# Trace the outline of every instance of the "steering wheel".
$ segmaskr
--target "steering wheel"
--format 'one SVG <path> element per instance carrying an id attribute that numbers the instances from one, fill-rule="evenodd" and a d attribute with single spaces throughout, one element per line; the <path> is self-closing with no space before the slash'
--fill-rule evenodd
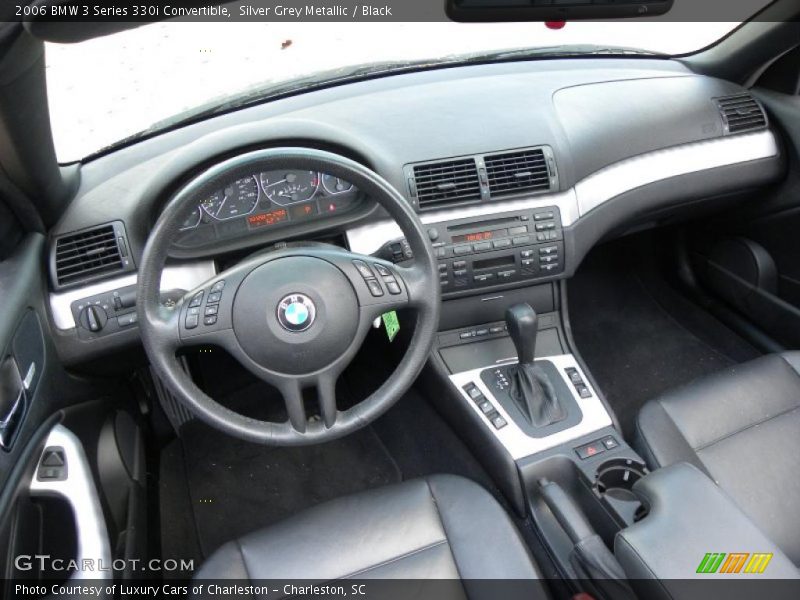
<path id="1" fill-rule="evenodd" d="M 151 363 L 169 390 L 198 417 L 212 426 L 238 438 L 269 445 L 300 445 L 317 443 L 340 437 L 368 424 L 392 406 L 412 384 L 426 362 L 438 327 L 440 304 L 437 262 L 422 224 L 405 199 L 389 183 L 359 163 L 328 152 L 301 148 L 264 149 L 234 157 L 205 171 L 181 189 L 166 206 L 150 234 L 141 259 L 138 275 L 138 319 L 144 347 Z M 204 195 L 209 195 L 232 180 L 257 171 L 295 169 L 329 173 L 350 182 L 385 209 L 398 224 L 414 253 L 411 266 L 401 266 L 332 246 L 316 245 L 289 247 L 247 258 L 186 294 L 173 308 L 162 305 L 159 297 L 160 279 L 172 240 L 178 233 L 182 218 Z M 254 375 L 281 391 L 289 420 L 283 422 L 260 421 L 230 410 L 203 393 L 183 368 L 175 354 L 180 348 L 209 344 L 223 348 Z M 392 375 L 370 396 L 347 410 L 338 409 L 335 393 L 337 379 L 359 349 L 374 320 L 386 312 L 406 307 L 416 310 L 416 324 L 407 351 Z M 302 390 L 316 387 L 320 419 L 308 418 Z"/>

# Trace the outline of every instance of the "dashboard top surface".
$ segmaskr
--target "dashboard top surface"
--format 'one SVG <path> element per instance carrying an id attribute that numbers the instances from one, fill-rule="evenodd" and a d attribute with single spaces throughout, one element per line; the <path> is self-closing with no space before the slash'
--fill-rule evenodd
<path id="1" fill-rule="evenodd" d="M 312 92 L 259 105 L 199 122 L 133 145 L 81 166 L 81 184 L 74 200 L 52 233 L 57 235 L 119 218 L 127 224 L 134 252 L 142 247 L 148 226 L 176 186 L 207 165 L 249 148 L 279 145 L 307 145 L 333 150 L 367 164 L 402 192 L 408 194 L 403 168 L 408 163 L 546 144 L 553 148 L 557 163 L 561 190 L 567 189 L 593 171 L 636 154 L 721 135 L 721 124 L 710 98 L 740 90 L 734 84 L 693 74 L 677 61 L 646 59 L 570 59 L 495 64 L 441 69 L 381 78 Z M 162 174 L 164 191 L 155 198 L 142 196 L 153 184 L 152 173 Z"/>

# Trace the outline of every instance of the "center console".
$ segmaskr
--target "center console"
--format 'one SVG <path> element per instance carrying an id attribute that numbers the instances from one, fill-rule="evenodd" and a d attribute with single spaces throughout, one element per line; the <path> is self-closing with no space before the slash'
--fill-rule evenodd
<path id="1" fill-rule="evenodd" d="M 520 516 L 529 515 L 544 541 L 560 573 L 568 579 L 578 581 L 593 577 L 576 566 L 576 548 L 587 554 L 585 561 L 617 566 L 611 551 L 615 534 L 643 519 L 645 508 L 631 488 L 648 473 L 643 461 L 622 437 L 599 389 L 574 349 L 563 312 L 565 285 L 538 284 L 508 289 L 484 289 L 472 287 L 472 295 L 446 298 L 443 309 L 440 331 L 427 377 L 429 386 L 439 386 L 432 395 L 473 450 Z M 564 515 L 580 515 L 585 526 L 573 527 L 575 521 L 564 521 Z M 617 567 L 602 575 L 606 578 L 625 578 Z M 448 255 L 441 263 L 456 260 Z"/>

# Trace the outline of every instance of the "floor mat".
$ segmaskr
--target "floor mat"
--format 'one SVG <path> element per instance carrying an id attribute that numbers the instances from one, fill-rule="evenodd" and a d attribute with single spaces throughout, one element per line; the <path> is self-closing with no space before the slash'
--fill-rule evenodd
<path id="1" fill-rule="evenodd" d="M 239 440 L 217 431 L 197 421 L 184 425 L 181 435 L 188 492 L 202 555 L 207 556 L 225 542 L 278 521 L 290 515 L 324 501 L 356 492 L 401 481 L 400 471 L 372 429 L 368 427 L 343 438 L 325 444 L 302 447 L 268 447 Z M 241 393 L 257 398 L 258 385 Z"/>
<path id="2" fill-rule="evenodd" d="M 646 401 L 683 384 L 736 363 L 758 356 L 758 352 L 713 317 L 675 291 L 661 279 L 650 265 L 635 258 L 649 251 L 627 241 L 611 243 L 592 253 L 568 284 L 569 317 L 578 349 L 618 417 L 625 437 L 630 440 L 638 411 Z"/>
<path id="3" fill-rule="evenodd" d="M 412 388 L 385 414 L 369 426 L 343 438 L 324 445 L 296 448 L 270 448 L 239 441 L 197 422 L 184 425 L 180 438 L 170 442 L 161 452 L 160 472 L 162 555 L 173 557 L 201 555 L 198 564 L 224 542 L 276 522 L 313 505 L 338 497 L 404 480 L 440 473 L 461 475 L 479 483 L 507 507 L 505 499 L 481 465 L 459 437 L 420 392 Z M 392 366 L 389 360 L 375 361 L 376 355 L 386 359 L 379 349 L 367 348 L 340 380 L 337 390 L 341 409 L 365 397 L 386 380 Z M 261 383 L 254 382 L 237 390 L 216 388 L 213 395 L 230 408 L 257 418 L 276 421 L 284 419 L 280 400 Z M 524 533 L 528 526 L 523 520 L 515 519 Z M 541 552 L 537 542 L 528 540 Z"/>

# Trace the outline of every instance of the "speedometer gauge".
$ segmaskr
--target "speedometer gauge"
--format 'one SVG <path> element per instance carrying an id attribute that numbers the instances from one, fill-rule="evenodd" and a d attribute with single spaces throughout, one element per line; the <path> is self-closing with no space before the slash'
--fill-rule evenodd
<path id="1" fill-rule="evenodd" d="M 257 179 L 253 175 L 235 181 L 202 202 L 203 209 L 211 216 L 218 220 L 227 220 L 246 215 L 253 211 L 259 199 L 259 189 Z"/>
<path id="2" fill-rule="evenodd" d="M 282 206 L 293 204 L 310 200 L 315 196 L 319 186 L 319 175 L 314 171 L 299 171 L 277 172 L 266 172 L 261 174 L 261 182 L 265 192 L 271 201 Z"/>

